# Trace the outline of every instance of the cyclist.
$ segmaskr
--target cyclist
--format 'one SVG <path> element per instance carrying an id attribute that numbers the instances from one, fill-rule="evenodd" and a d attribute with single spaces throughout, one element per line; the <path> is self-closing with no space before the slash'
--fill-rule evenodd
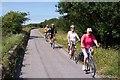
<path id="1" fill-rule="evenodd" d="M 51 28 L 49 26 L 48 28 L 48 32 L 50 35 L 51 32 Z"/>
<path id="2" fill-rule="evenodd" d="M 93 41 L 95 43 L 98 48 L 99 46 L 97 42 L 97 41 L 92 33 L 92 29 L 91 28 L 87 28 L 87 33 L 82 36 L 81 39 L 81 45 L 82 51 L 84 55 L 84 59 L 83 66 L 82 70 L 86 70 L 86 63 L 88 56 L 88 49 L 91 47 L 93 47 Z"/>
<path id="3" fill-rule="evenodd" d="M 76 37 L 80 42 L 80 39 L 76 32 L 75 31 L 75 26 L 73 25 L 70 26 L 70 31 L 68 31 L 67 37 L 70 50 L 69 53 L 71 56 L 71 49 L 72 47 L 71 40 L 76 47 Z"/>
<path id="4" fill-rule="evenodd" d="M 46 25 L 44 29 L 44 34 L 46 38 L 48 30 L 48 25 Z"/>
<path id="5" fill-rule="evenodd" d="M 57 32 L 57 31 L 54 24 L 53 23 L 51 24 L 50 35 L 51 35 L 50 40 L 51 45 L 54 38 L 55 41 L 55 35 Z"/>

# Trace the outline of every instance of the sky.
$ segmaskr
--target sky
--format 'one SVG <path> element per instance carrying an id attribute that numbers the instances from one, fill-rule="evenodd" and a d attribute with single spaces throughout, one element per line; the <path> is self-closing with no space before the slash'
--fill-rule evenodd
<path id="1" fill-rule="evenodd" d="M 61 1 L 63 0 L 1 0 L 1 2 L 56 2 Z"/>
<path id="2" fill-rule="evenodd" d="M 27 24 L 32 23 L 39 23 L 47 19 L 56 18 L 57 18 L 63 15 L 61 15 L 57 12 L 55 12 L 57 8 L 55 6 L 59 1 L 63 1 L 61 0 L 1 0 L 0 5 L 0 16 L 3 15 L 4 15 L 8 12 L 12 10 L 13 11 L 25 12 L 29 12 L 30 14 L 28 17 L 32 20 L 28 20 L 30 21 L 25 23 Z M 1 5 L 2 3 L 2 7 L 1 9 Z M 75 0 L 73 1 L 78 1 L 76 0 Z M 2 8 L 2 12 L 1 10 Z"/>
<path id="3" fill-rule="evenodd" d="M 12 11 L 27 12 L 25 13 L 29 12 L 31 14 L 27 16 L 29 17 L 28 18 L 32 19 L 28 21 L 24 24 L 35 23 L 39 23 L 47 19 L 56 18 L 60 17 L 61 15 L 57 12 L 56 11 L 57 7 L 56 9 L 55 5 L 58 4 L 57 0 L 56 2 L 2 2 L 2 15 L 5 15 L 7 12 Z"/>

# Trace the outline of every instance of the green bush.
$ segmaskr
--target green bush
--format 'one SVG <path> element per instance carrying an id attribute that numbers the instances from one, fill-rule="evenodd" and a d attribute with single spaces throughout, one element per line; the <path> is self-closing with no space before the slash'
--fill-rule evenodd
<path id="1" fill-rule="evenodd" d="M 13 35 L 9 37 L 5 38 L 3 36 L 2 45 L 2 55 L 6 54 L 12 47 L 14 47 L 15 44 L 19 44 L 19 43 L 21 40 L 23 36 L 23 34 L 15 34 L 17 35 Z"/>

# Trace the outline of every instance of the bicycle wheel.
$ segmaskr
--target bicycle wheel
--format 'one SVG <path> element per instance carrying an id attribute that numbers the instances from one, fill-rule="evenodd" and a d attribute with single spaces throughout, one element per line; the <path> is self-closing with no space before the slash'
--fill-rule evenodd
<path id="1" fill-rule="evenodd" d="M 70 46 L 68 46 L 68 55 L 70 51 Z"/>
<path id="2" fill-rule="evenodd" d="M 73 59 L 75 62 L 77 58 L 77 54 L 76 51 L 75 52 L 74 50 Z"/>
<path id="3" fill-rule="evenodd" d="M 80 58 L 79 59 L 79 55 L 77 55 L 75 61 L 77 65 L 77 61 L 78 62 Z"/>
<path id="4" fill-rule="evenodd" d="M 44 37 L 46 41 L 46 33 L 44 36 Z"/>
<path id="5" fill-rule="evenodd" d="M 54 40 L 52 44 L 54 50 L 55 47 L 55 43 Z"/>
<path id="6" fill-rule="evenodd" d="M 47 35 L 46 34 L 45 39 L 47 43 L 48 41 Z"/>
<path id="7" fill-rule="evenodd" d="M 74 55 L 73 51 L 71 51 L 70 58 L 71 59 L 73 59 L 73 53 Z"/>
<path id="8" fill-rule="evenodd" d="M 96 72 L 96 68 L 95 64 L 93 60 L 91 60 L 90 63 L 90 73 L 93 78 L 95 77 Z"/>
<path id="9" fill-rule="evenodd" d="M 48 42 L 48 37 L 49 35 L 47 33 L 46 38 L 46 42 Z"/>
<path id="10" fill-rule="evenodd" d="M 72 59 L 73 53 L 70 54 L 70 59 Z"/>
<path id="11" fill-rule="evenodd" d="M 88 74 L 89 68 L 89 62 L 86 62 L 86 68 L 85 73 Z"/>
<path id="12" fill-rule="evenodd" d="M 50 44 L 51 48 L 53 44 L 51 41 Z"/>

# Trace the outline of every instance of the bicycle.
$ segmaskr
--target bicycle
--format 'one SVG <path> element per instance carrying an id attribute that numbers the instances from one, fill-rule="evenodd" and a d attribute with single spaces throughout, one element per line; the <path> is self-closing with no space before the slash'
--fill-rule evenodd
<path id="1" fill-rule="evenodd" d="M 70 45 L 71 44 L 67 43 L 68 49 L 68 55 L 70 51 Z"/>
<path id="2" fill-rule="evenodd" d="M 96 46 L 92 47 L 90 47 L 88 51 L 88 58 L 86 62 L 86 66 L 87 68 L 86 73 L 88 73 L 88 70 L 89 72 L 94 79 L 96 72 L 96 67 L 94 57 L 93 58 L 94 53 L 94 49 L 92 49 Z"/>
<path id="3" fill-rule="evenodd" d="M 48 41 L 48 34 L 49 33 L 45 32 L 45 40 Z"/>
<path id="4" fill-rule="evenodd" d="M 95 77 L 96 73 L 96 67 L 94 57 L 93 58 L 94 53 L 94 49 L 92 49 L 96 46 L 92 47 L 90 47 L 88 51 L 88 58 L 86 62 L 86 65 L 87 69 L 85 70 L 87 74 L 88 72 L 89 70 L 89 72 L 93 78 Z M 84 56 L 82 51 L 78 56 L 77 54 L 76 61 L 76 65 L 78 61 L 81 60 L 83 63 L 84 59 Z"/>
<path id="5" fill-rule="evenodd" d="M 76 65 L 79 60 L 83 63 L 84 59 L 84 55 L 83 52 L 79 52 L 81 53 L 77 54 L 77 57 L 76 55 L 75 59 Z"/>
<path id="6" fill-rule="evenodd" d="M 73 41 L 70 41 L 70 45 L 72 46 L 69 46 L 68 47 L 68 54 L 70 51 L 70 47 L 71 47 L 71 50 L 70 59 L 73 59 L 75 61 L 76 58 L 75 58 L 77 54 L 76 50 L 76 46 Z"/>
<path id="7" fill-rule="evenodd" d="M 55 46 L 55 39 L 56 41 L 55 36 L 53 36 L 53 38 L 51 40 L 51 46 L 54 50 Z"/>

